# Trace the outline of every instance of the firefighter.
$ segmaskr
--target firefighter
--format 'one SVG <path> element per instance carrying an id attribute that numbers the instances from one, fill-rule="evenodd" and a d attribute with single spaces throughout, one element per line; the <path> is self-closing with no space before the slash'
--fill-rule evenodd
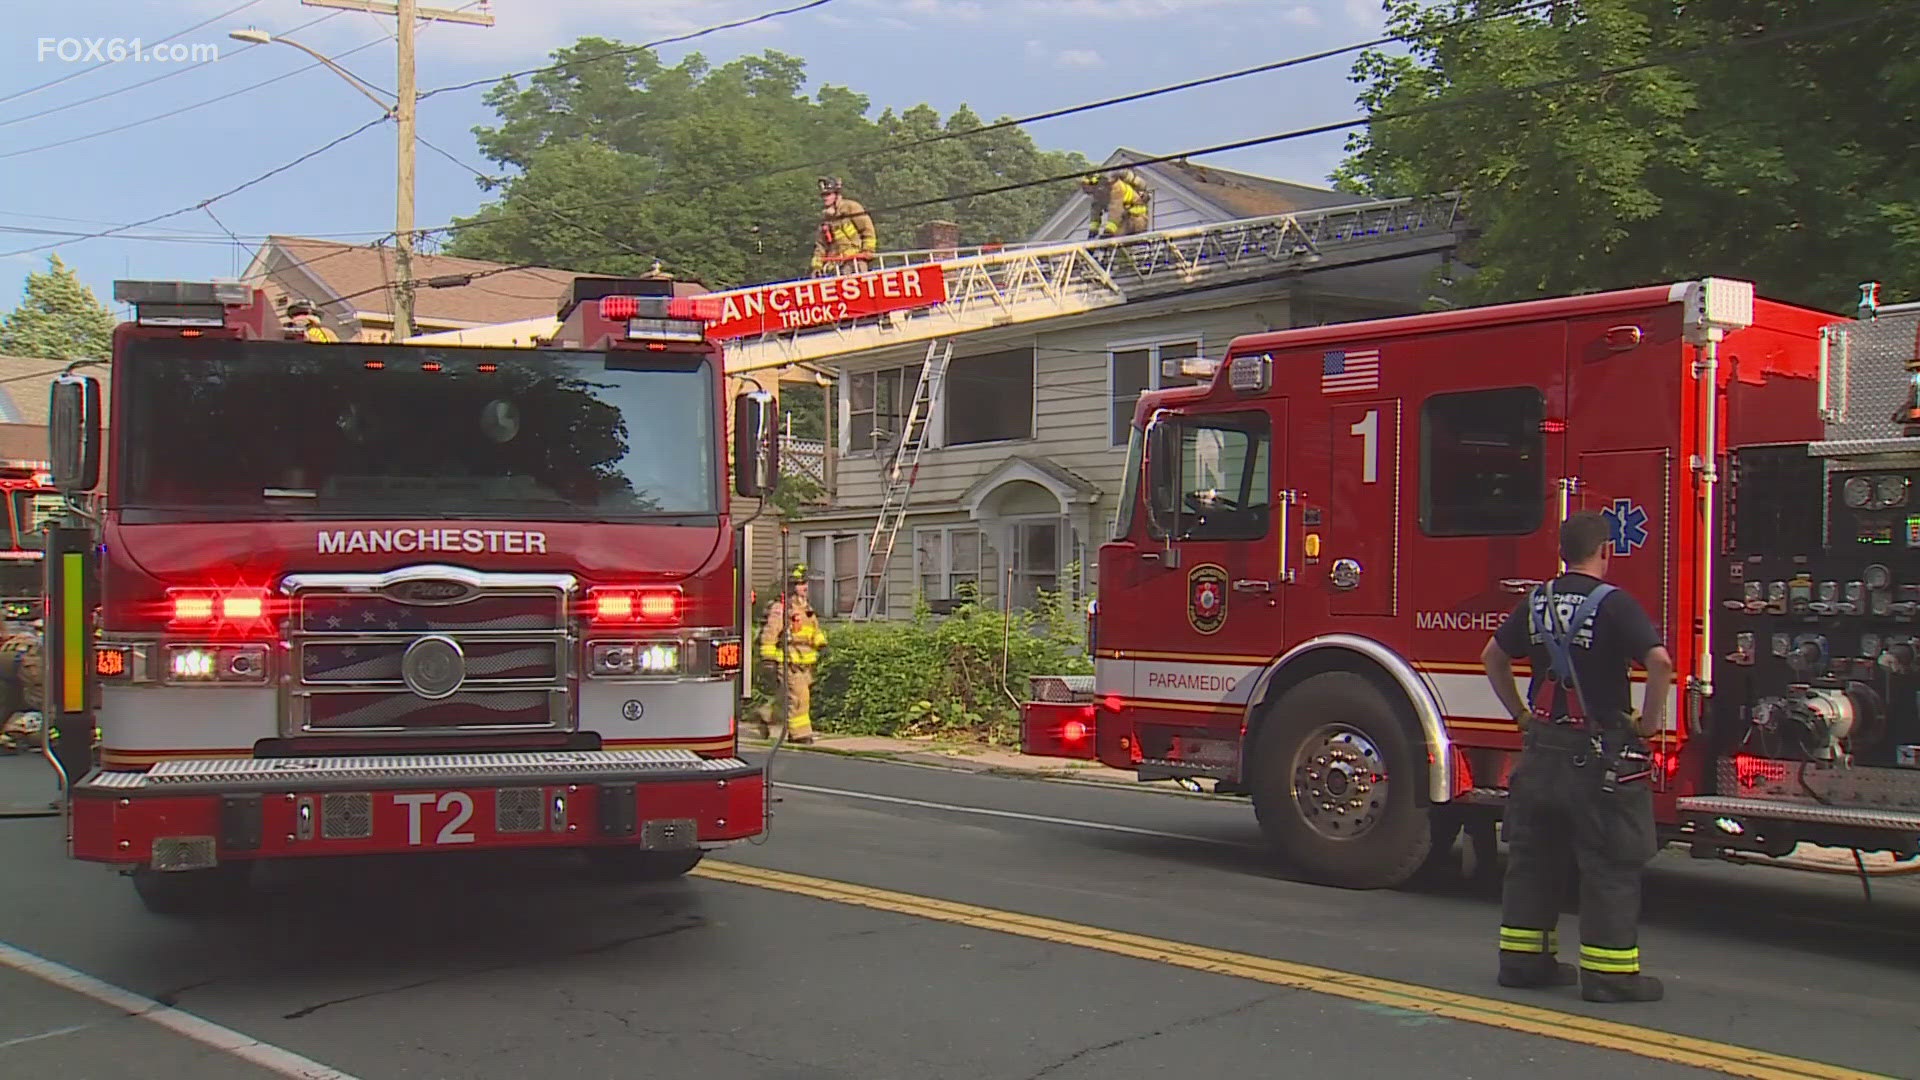
<path id="1" fill-rule="evenodd" d="M 1139 234 L 1148 230 L 1150 193 L 1137 173 L 1130 168 L 1116 174 L 1092 175 L 1082 180 L 1082 186 L 1093 202 L 1093 214 L 1090 224 L 1089 238 Z"/>
<path id="2" fill-rule="evenodd" d="M 809 601 L 805 564 L 797 564 L 792 567 L 785 596 L 770 605 L 760 638 L 760 657 L 775 667 L 775 678 L 785 675 L 783 711 L 788 739 L 805 745 L 814 741 L 810 715 L 810 693 L 814 667 L 827 638 Z M 780 639 L 784 623 L 787 639 L 784 655 Z"/>
<path id="3" fill-rule="evenodd" d="M 843 273 L 864 272 L 877 253 L 877 237 L 873 221 L 860 203 L 843 197 L 841 180 L 831 177 L 821 177 L 818 182 L 823 204 L 822 216 L 817 233 L 811 265 L 814 276 L 832 276 Z"/>
<path id="4" fill-rule="evenodd" d="M 316 306 L 309 301 L 297 300 L 289 304 L 286 313 L 290 336 L 312 342 L 336 343 L 340 340 L 335 333 L 323 325 Z"/>
<path id="5" fill-rule="evenodd" d="M 1561 525 L 1559 543 L 1567 571 L 1533 590 L 1507 617 L 1482 652 L 1483 665 L 1496 694 L 1523 730 L 1523 752 L 1509 781 L 1506 823 L 1509 857 L 1504 885 L 1498 982 L 1509 987 L 1566 986 L 1577 980 L 1573 968 L 1557 960 L 1556 930 L 1569 858 L 1578 868 L 1581 949 L 1578 979 L 1584 999 L 1595 1002 L 1656 1001 L 1664 995 L 1661 981 L 1641 974 L 1637 934 L 1642 871 L 1658 849 L 1652 806 L 1650 755 L 1643 740 L 1663 729 L 1673 664 L 1656 628 L 1633 596 L 1605 582 L 1612 531 L 1604 514 L 1580 510 Z M 1635 661 L 1648 671 L 1644 716 L 1632 710 L 1628 666 Z M 1528 656 L 1533 674 L 1526 701 L 1518 693 L 1510 662 Z"/>

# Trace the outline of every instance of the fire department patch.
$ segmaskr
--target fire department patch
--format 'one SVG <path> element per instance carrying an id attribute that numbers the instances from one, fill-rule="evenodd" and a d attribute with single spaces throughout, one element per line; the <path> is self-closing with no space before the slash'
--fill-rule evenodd
<path id="1" fill-rule="evenodd" d="M 1201 564 L 1189 573 L 1187 614 L 1192 628 L 1202 634 L 1212 634 L 1220 630 L 1226 620 L 1228 612 L 1228 577 L 1224 568 L 1211 564 Z"/>

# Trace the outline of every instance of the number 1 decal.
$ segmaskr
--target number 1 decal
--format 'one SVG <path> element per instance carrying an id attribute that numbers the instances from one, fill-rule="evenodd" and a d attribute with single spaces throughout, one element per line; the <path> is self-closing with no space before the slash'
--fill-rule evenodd
<path id="1" fill-rule="evenodd" d="M 1362 484 L 1373 484 L 1377 482 L 1378 474 L 1379 410 L 1368 410 L 1363 419 L 1349 427 L 1349 433 L 1362 439 Z"/>

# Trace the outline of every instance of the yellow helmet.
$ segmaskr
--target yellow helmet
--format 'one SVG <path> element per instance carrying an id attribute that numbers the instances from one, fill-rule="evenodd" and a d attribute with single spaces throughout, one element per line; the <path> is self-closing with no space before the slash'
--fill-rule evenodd
<path id="1" fill-rule="evenodd" d="M 806 567 L 804 563 L 797 563 L 793 565 L 790 574 L 790 579 L 797 583 L 803 583 L 806 579 Z"/>

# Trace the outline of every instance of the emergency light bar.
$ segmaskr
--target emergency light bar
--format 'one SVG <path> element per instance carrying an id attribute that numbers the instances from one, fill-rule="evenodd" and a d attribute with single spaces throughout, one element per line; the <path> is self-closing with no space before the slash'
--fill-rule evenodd
<path id="1" fill-rule="evenodd" d="M 1178 359 L 1168 358 L 1161 360 L 1161 373 L 1163 377 L 1182 377 L 1204 379 L 1211 379 L 1218 367 L 1218 360 L 1202 357 L 1188 357 Z"/>
<path id="2" fill-rule="evenodd" d="M 114 282 L 114 300 L 135 306 L 135 320 L 140 326 L 205 327 L 219 328 L 225 326 L 225 307 L 251 304 L 254 293 L 252 287 L 238 281 L 208 281 L 204 282 L 119 280 Z"/>
<path id="3" fill-rule="evenodd" d="M 629 339 L 662 341 L 705 342 L 707 323 L 718 317 L 718 304 L 704 298 L 655 296 L 609 295 L 598 299 L 600 315 L 610 321 L 627 321 Z"/>

